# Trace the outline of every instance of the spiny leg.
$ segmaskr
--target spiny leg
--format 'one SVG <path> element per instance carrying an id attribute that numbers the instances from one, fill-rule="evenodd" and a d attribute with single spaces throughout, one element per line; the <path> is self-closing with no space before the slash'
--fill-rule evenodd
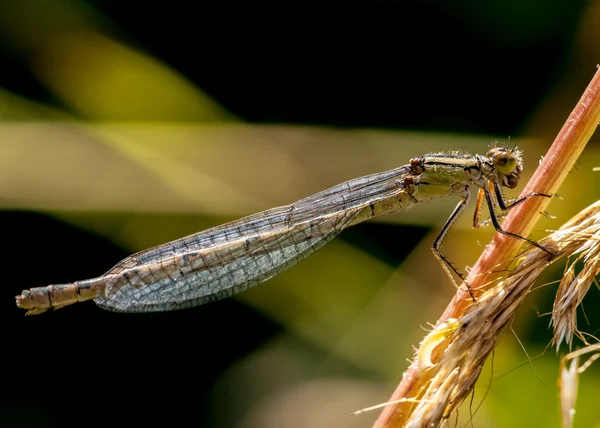
<path id="1" fill-rule="evenodd" d="M 488 221 L 480 222 L 481 209 L 484 198 L 484 194 L 483 189 L 479 189 L 477 196 L 476 204 L 474 212 L 473 221 L 473 227 L 476 228 L 480 227 L 486 224 L 487 222 Z"/>
<path id="2" fill-rule="evenodd" d="M 527 200 L 531 197 L 535 196 L 539 196 L 551 198 L 553 196 L 551 195 L 535 192 L 533 192 L 521 198 L 519 198 L 511 202 L 507 205 L 502 194 L 500 186 L 496 181 L 493 184 L 496 197 L 498 204 L 503 211 L 509 210 L 515 206 L 521 204 Z"/>
<path id="3" fill-rule="evenodd" d="M 479 188 L 477 198 L 476 208 L 474 212 L 473 224 L 473 228 L 485 227 L 492 223 L 492 219 L 487 219 L 481 222 L 480 219 L 482 204 L 485 198 L 485 193 L 483 188 Z M 500 219 L 504 219 L 509 210 L 502 210 L 498 218 Z M 493 187 L 493 183 L 488 181 L 488 187 L 491 193 Z M 494 208 L 500 204 L 498 203 L 494 203 Z M 510 205 L 514 201 L 518 201 L 515 199 L 511 200 Z"/>
<path id="4" fill-rule="evenodd" d="M 494 205 L 490 191 L 487 186 L 482 188 L 485 194 L 485 198 L 489 209 L 490 219 L 496 230 L 498 232 L 511 237 L 523 240 L 536 247 L 553 256 L 554 254 L 536 242 L 520 235 L 502 229 L 494 209 Z M 549 195 L 533 193 L 525 197 L 518 200 L 510 206 L 507 207 L 495 182 L 494 186 L 496 190 L 496 196 L 499 196 L 498 201 L 500 207 L 504 210 L 514 207 L 515 205 L 523 202 L 531 196 L 544 196 L 549 197 Z"/>
<path id="5" fill-rule="evenodd" d="M 504 199 L 499 183 L 489 182 L 490 193 L 493 186 L 497 202 L 493 206 L 499 206 L 502 212 L 497 218 L 502 219 L 507 215 L 507 212 L 515 206 L 524 202 L 534 196 L 553 197 L 551 195 L 535 192 L 530 193 L 522 198 L 518 198 Z M 477 206 L 474 217 L 473 227 L 477 228 L 486 226 L 493 222 L 491 218 L 483 221 L 479 221 L 481 203 L 485 194 L 484 190 L 480 188 L 478 193 L 477 202 Z"/>
<path id="6" fill-rule="evenodd" d="M 463 276 L 449 261 L 440 251 L 440 248 L 443 240 L 448 231 L 469 203 L 470 197 L 470 193 L 467 193 L 465 197 L 461 199 L 440 231 L 432 246 L 432 250 L 436 258 L 440 263 L 445 272 L 455 286 L 459 288 L 451 272 L 454 272 L 465 284 L 471 297 L 475 301 L 476 301 L 472 288 L 465 280 Z"/>

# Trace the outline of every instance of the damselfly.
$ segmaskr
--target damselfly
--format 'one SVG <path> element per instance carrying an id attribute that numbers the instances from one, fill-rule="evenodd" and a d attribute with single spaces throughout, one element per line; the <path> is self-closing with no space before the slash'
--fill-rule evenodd
<path id="1" fill-rule="evenodd" d="M 521 153 L 514 149 L 496 147 L 490 150 L 485 156 L 450 153 L 435 153 L 411 159 L 409 164 L 387 171 L 353 179 L 289 205 L 268 210 L 167 243 L 142 251 L 124 259 L 102 276 L 68 284 L 52 285 L 24 290 L 16 299 L 18 306 L 28 310 L 27 314 L 39 314 L 51 308 L 57 309 L 73 303 L 92 299 L 104 309 L 127 312 L 167 311 L 195 306 L 236 294 L 271 278 L 306 258 L 330 241 L 347 227 L 442 196 L 456 196 L 461 199 L 433 243 L 432 251 L 453 282 L 451 271 L 463 278 L 439 250 L 447 232 L 469 203 L 471 184 L 479 189 L 473 224 L 477 228 L 482 203 L 485 198 L 492 224 L 498 232 L 523 240 L 546 251 L 535 242 L 502 229 L 495 211 L 496 206 L 505 211 L 533 196 L 549 196 L 532 193 L 509 204 L 503 198 L 501 187 L 516 188 L 523 168 Z"/>

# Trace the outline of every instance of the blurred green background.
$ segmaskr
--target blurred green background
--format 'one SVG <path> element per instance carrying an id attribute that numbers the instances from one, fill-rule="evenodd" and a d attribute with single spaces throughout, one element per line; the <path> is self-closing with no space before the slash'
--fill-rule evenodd
<path id="1" fill-rule="evenodd" d="M 0 221 L 3 230 L 2 281 L 2 393 L 0 427 L 46 427 L 148 425 L 211 427 L 370 427 L 379 411 L 351 417 L 349 413 L 388 400 L 430 323 L 434 324 L 455 291 L 429 250 L 433 240 L 457 201 L 447 199 L 353 228 L 297 267 L 238 297 L 179 312 L 139 315 L 104 312 L 89 302 L 27 319 L 12 297 L 26 288 L 99 276 L 128 254 L 264 209 L 291 202 L 351 178 L 396 167 L 423 153 L 454 149 L 484 154 L 491 141 L 511 139 L 525 151 L 526 181 L 573 108 L 599 63 L 600 2 L 547 1 L 366 2 L 358 5 L 282 4 L 276 7 L 173 1 L 165 3 L 63 0 L 3 0 L 0 4 Z M 461 407 L 459 427 L 474 413 L 474 427 L 559 427 L 557 383 L 559 357 L 551 349 L 531 363 L 511 332 L 507 332 L 479 381 L 473 402 Z M 537 239 L 598 198 L 600 175 L 590 170 L 600 163 L 596 136 L 548 210 L 556 218 L 541 220 L 532 236 Z M 564 265 L 552 268 L 519 311 L 514 327 L 530 358 L 543 354 L 551 336 L 548 326 L 553 294 Z M 447 237 L 442 251 L 461 269 L 474 263 L 493 230 L 472 230 L 466 215 Z M 593 366 L 581 379 L 575 427 L 600 426 L 595 406 L 600 397 L 599 366 Z M 581 316 L 579 328 L 594 334 L 600 325 L 597 289 L 585 301 L 589 323 Z"/>

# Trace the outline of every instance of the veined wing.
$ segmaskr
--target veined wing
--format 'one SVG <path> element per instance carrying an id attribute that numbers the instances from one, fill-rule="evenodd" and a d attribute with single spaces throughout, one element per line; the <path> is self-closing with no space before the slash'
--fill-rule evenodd
<path id="1" fill-rule="evenodd" d="M 312 254 L 350 225 L 403 208 L 397 196 L 406 193 L 401 181 L 411 171 L 407 165 L 396 169 L 351 180 L 286 206 L 271 209 L 146 250 L 126 258 L 104 275 L 107 279 L 104 295 L 94 299 L 97 304 L 107 309 L 130 312 L 170 310 L 194 306 L 233 295 L 273 277 Z"/>

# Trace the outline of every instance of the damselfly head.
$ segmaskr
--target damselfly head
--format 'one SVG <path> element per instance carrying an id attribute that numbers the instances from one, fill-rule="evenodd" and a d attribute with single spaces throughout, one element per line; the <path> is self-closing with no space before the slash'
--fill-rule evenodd
<path id="1" fill-rule="evenodd" d="M 489 150 L 486 155 L 491 161 L 496 171 L 500 174 L 503 186 L 513 188 L 517 186 L 519 182 L 522 169 L 522 164 L 521 153 L 517 150 L 515 145 L 515 147 L 511 149 L 504 147 L 496 147 Z"/>

